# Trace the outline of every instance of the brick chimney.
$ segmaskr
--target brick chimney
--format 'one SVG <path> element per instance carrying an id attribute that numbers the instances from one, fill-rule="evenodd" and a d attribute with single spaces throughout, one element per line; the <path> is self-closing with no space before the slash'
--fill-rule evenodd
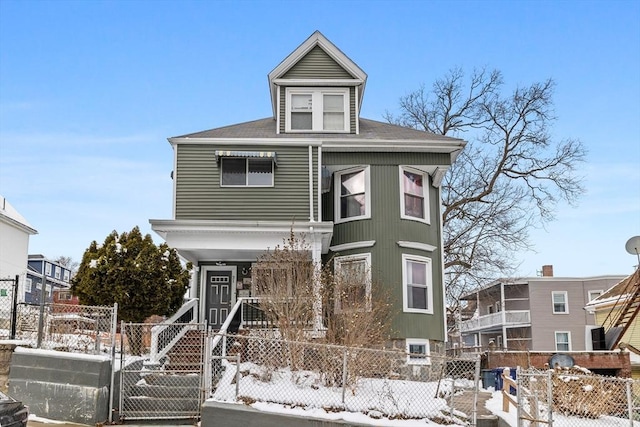
<path id="1" fill-rule="evenodd" d="M 543 265 L 542 268 L 542 277 L 553 277 L 553 265 Z"/>

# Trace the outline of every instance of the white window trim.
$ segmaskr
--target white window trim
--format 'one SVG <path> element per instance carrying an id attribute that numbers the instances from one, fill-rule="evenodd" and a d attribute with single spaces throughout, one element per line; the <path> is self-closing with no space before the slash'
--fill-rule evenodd
<path id="1" fill-rule="evenodd" d="M 407 359 L 406 363 L 409 365 L 431 365 L 430 354 L 430 341 L 427 339 L 414 339 L 406 338 L 406 347 Z M 410 354 L 410 345 L 425 345 L 425 358 L 421 359 L 411 359 Z"/>
<path id="2" fill-rule="evenodd" d="M 366 241 L 354 242 L 331 246 L 328 248 L 333 252 L 339 252 L 349 250 L 360 249 L 368 247 L 371 247 L 375 245 L 375 240 L 370 241 Z"/>
<path id="3" fill-rule="evenodd" d="M 397 242 L 398 246 L 405 248 L 414 249 L 430 252 L 436 251 L 437 247 L 429 244 L 425 243 L 406 241 L 399 241 Z"/>
<path id="4" fill-rule="evenodd" d="M 32 280 L 31 278 L 27 278 L 25 284 L 25 292 L 27 293 L 31 293 L 32 291 Z"/>
<path id="5" fill-rule="evenodd" d="M 349 88 L 344 88 L 298 87 L 287 87 L 285 92 L 286 100 L 285 102 L 286 108 L 285 132 L 302 132 L 337 133 L 348 133 L 350 130 L 350 118 L 351 116 L 349 106 Z M 344 129 L 340 130 L 323 130 L 323 95 L 327 94 L 332 95 L 343 95 L 344 109 Z M 300 95 L 303 94 L 310 94 L 312 97 L 312 130 L 291 129 L 291 99 L 292 95 Z"/>
<path id="6" fill-rule="evenodd" d="M 371 195 L 370 172 L 370 166 L 359 166 L 335 172 L 334 177 L 334 224 L 371 218 Z M 345 218 L 340 218 L 341 198 L 341 175 L 360 171 L 364 169 L 365 175 L 365 214 L 363 215 Z"/>
<path id="7" fill-rule="evenodd" d="M 433 298 L 433 284 L 432 259 L 414 255 L 402 254 L 402 270 L 403 302 L 403 312 L 414 313 L 433 314 L 434 301 Z M 427 298 L 427 310 L 422 309 L 410 308 L 408 305 L 407 280 L 407 271 L 406 267 L 407 261 L 411 261 L 424 262 L 427 266 L 426 270 Z"/>
<path id="8" fill-rule="evenodd" d="M 406 166 L 399 166 L 399 178 L 400 212 L 401 219 L 404 219 L 421 222 L 426 224 L 430 224 L 429 195 L 429 175 L 425 172 Z M 421 175 L 423 179 L 423 206 L 424 218 L 420 218 L 411 216 L 405 214 L 405 199 L 404 178 L 404 171 L 416 174 Z"/>
<path id="9" fill-rule="evenodd" d="M 360 254 L 355 254 L 343 256 L 339 256 L 334 258 L 334 271 L 336 275 L 337 275 L 343 262 L 348 262 L 355 261 L 364 260 L 367 268 L 366 273 L 367 274 L 366 281 L 366 287 L 365 291 L 367 300 L 367 309 L 370 310 L 371 308 L 371 253 L 362 253 Z M 337 313 L 348 312 L 353 310 L 343 310 L 340 303 L 339 298 L 335 298 L 335 308 Z"/>
<path id="10" fill-rule="evenodd" d="M 569 308 L 568 295 L 567 291 L 552 291 L 552 310 L 553 314 L 569 314 Z M 555 303 L 554 296 L 556 295 L 564 295 L 564 299 L 565 311 L 556 311 L 555 308 Z"/>
<path id="11" fill-rule="evenodd" d="M 252 184 L 248 184 L 248 178 L 249 174 L 248 167 L 249 160 L 254 159 L 263 159 L 258 157 L 226 157 L 220 160 L 220 187 L 227 188 L 271 188 L 275 186 L 275 166 L 273 161 L 271 161 L 271 184 L 261 185 Z M 245 162 L 245 177 L 247 184 L 243 185 L 228 185 L 223 184 L 223 175 L 224 171 L 223 166 L 225 159 L 243 159 Z"/>
<path id="12" fill-rule="evenodd" d="M 64 270 L 63 279 L 66 282 L 68 282 L 70 278 L 70 271 L 68 270 Z"/>
<path id="13" fill-rule="evenodd" d="M 604 291 L 602 290 L 591 290 L 589 291 L 588 292 L 588 302 L 590 302 L 594 300 L 596 298 L 603 294 Z M 595 293 L 599 294 L 594 297 L 592 297 L 592 294 L 596 294 Z"/>
<path id="14" fill-rule="evenodd" d="M 51 271 L 52 265 L 49 263 L 45 262 L 45 275 L 50 276 L 51 276 Z"/>
<path id="15" fill-rule="evenodd" d="M 555 351 L 572 351 L 572 345 L 571 332 L 569 331 L 554 331 L 554 333 Z M 568 344 L 568 350 L 559 350 L 558 347 L 558 334 L 567 334 Z"/>
<path id="16" fill-rule="evenodd" d="M 60 279 L 61 275 L 61 267 L 55 266 L 54 267 L 54 275 L 56 279 Z"/>

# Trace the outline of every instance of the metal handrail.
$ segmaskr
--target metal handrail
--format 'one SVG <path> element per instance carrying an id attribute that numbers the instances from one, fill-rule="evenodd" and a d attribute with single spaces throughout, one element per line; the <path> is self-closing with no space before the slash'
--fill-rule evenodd
<path id="1" fill-rule="evenodd" d="M 188 325 L 193 324 L 197 322 L 197 315 L 198 299 L 191 299 L 186 303 L 172 316 L 163 323 L 153 326 L 151 330 L 151 340 L 150 357 L 152 362 L 156 363 L 169 352 L 172 348 L 186 333 L 190 329 Z M 176 331 L 171 330 L 170 336 L 161 340 L 160 338 L 169 327 L 178 324 L 183 325 L 180 329 Z"/>

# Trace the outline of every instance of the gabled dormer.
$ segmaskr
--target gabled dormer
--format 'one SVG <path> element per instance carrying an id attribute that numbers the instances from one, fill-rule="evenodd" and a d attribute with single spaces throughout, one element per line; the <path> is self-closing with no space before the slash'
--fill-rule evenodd
<path id="1" fill-rule="evenodd" d="M 317 30 L 273 70 L 268 74 L 273 112 L 277 125 L 277 133 L 359 133 L 358 119 L 367 77 L 366 73 Z"/>

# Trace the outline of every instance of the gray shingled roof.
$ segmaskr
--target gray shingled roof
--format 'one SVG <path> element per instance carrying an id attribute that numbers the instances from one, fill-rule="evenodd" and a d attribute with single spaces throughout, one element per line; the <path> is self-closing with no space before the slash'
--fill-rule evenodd
<path id="1" fill-rule="evenodd" d="M 282 139 L 299 138 L 338 139 L 375 140 L 388 140 L 393 141 L 400 140 L 411 141 L 409 140 L 424 141 L 458 142 L 462 139 L 448 137 L 440 135 L 363 118 L 360 119 L 360 134 L 328 133 L 286 133 L 276 134 L 276 122 L 272 117 L 266 118 L 184 135 L 173 138 L 211 138 L 220 139 L 251 138 L 278 138 Z"/>

